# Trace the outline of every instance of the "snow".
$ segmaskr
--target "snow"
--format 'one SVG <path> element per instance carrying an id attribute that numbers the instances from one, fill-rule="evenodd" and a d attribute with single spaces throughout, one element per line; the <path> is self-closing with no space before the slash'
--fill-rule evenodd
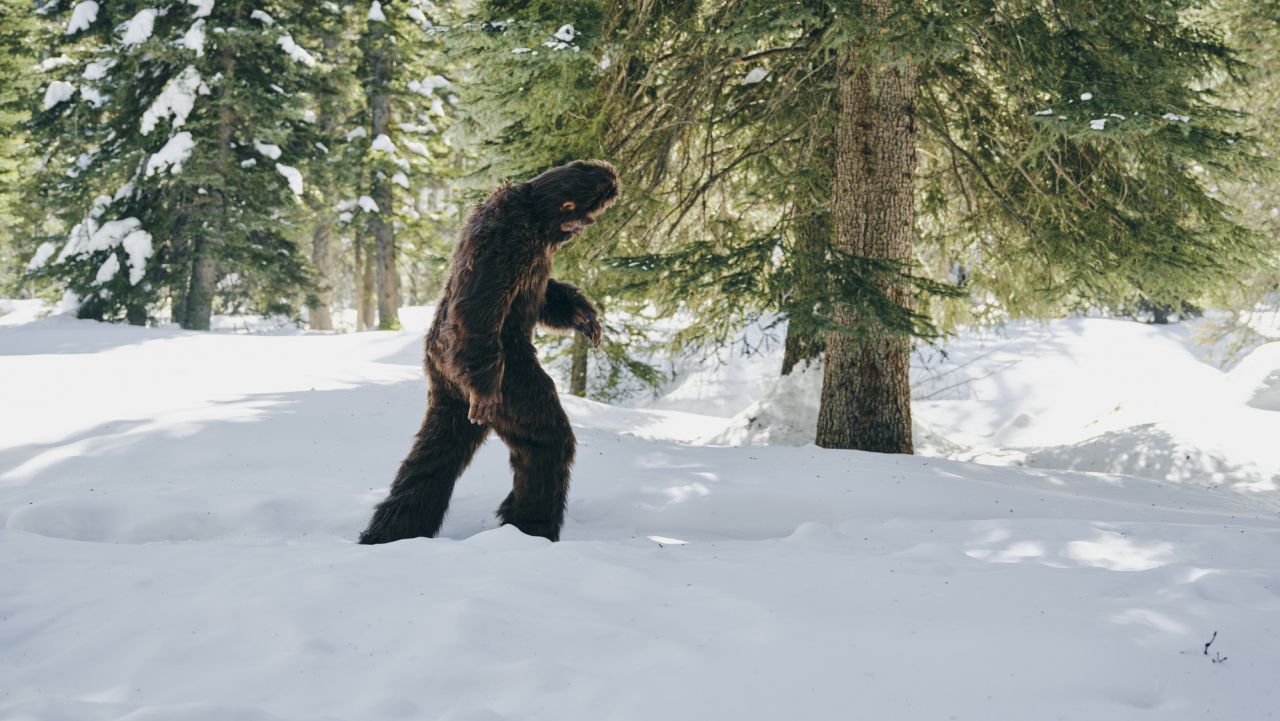
<path id="1" fill-rule="evenodd" d="M 253 336 L 99 324 L 0 302 L 20 319 L 0 318 L 0 397 L 22 413 L 0 413 L 0 631 L 9 662 L 0 664 L 0 719 L 452 719 L 815 719 L 857 717 L 896 719 L 1261 719 L 1280 706 L 1273 678 L 1280 656 L 1280 524 L 1274 497 L 1120 476 L 781 446 L 693 446 L 680 440 L 724 418 L 677 411 L 613 407 L 564 396 L 579 444 L 564 540 L 553 545 L 494 525 L 493 510 L 511 486 L 505 447 L 489 440 L 460 482 L 441 537 L 367 548 L 352 543 L 407 448 L 422 411 L 421 335 L 431 309 L 403 309 L 407 331 L 332 335 L 273 329 Z M 1149 366 L 1148 390 L 1175 379 L 1199 384 L 1164 388 L 1170 406 L 1212 395 L 1220 371 L 1191 374 L 1175 331 L 1117 322 L 1071 321 L 948 343 L 972 403 L 1013 412 L 1019 397 L 1103 401 L 1132 381 L 1131 368 L 1168 350 L 1171 367 Z M 1115 380 L 1095 375 L 1105 356 L 1124 366 Z"/>
<path id="2" fill-rule="evenodd" d="M 75 86 L 68 82 L 56 80 L 51 82 L 47 88 L 43 98 L 42 106 L 44 110 L 49 110 L 60 103 L 70 99 L 75 93 Z"/>
<path id="3" fill-rule="evenodd" d="M 202 18 L 194 22 L 180 40 L 179 44 L 191 50 L 199 57 L 204 56 L 204 47 L 206 38 L 205 33 L 205 22 Z"/>
<path id="4" fill-rule="evenodd" d="M 755 84 L 764 80 L 768 76 L 768 71 L 762 67 L 755 67 L 745 76 L 742 82 L 744 84 Z"/>
<path id="5" fill-rule="evenodd" d="M 570 24 L 563 24 L 554 34 L 555 38 L 566 43 L 573 41 L 577 34 L 575 28 Z"/>
<path id="6" fill-rule="evenodd" d="M 380 0 L 373 0 L 367 15 L 367 19 L 371 22 L 385 22 L 387 18 L 384 13 Z"/>
<path id="7" fill-rule="evenodd" d="M 315 66 L 316 62 L 313 56 L 307 51 L 296 43 L 290 35 L 286 34 L 277 38 L 277 43 L 283 50 L 293 61 L 298 62 L 309 67 Z"/>
<path id="8" fill-rule="evenodd" d="M 176 174 L 181 172 L 183 162 L 190 156 L 195 144 L 191 132 L 183 131 L 172 136 L 162 148 L 148 158 L 145 169 L 145 176 L 150 178 L 153 174 L 166 172 Z"/>
<path id="9" fill-rule="evenodd" d="M 95 284 L 101 285 L 113 279 L 119 270 L 120 266 L 119 259 L 115 253 L 110 253 L 99 269 L 95 278 Z"/>
<path id="10" fill-rule="evenodd" d="M 212 12 L 213 8 L 215 4 L 215 0 L 187 0 L 187 4 L 195 7 L 192 18 L 203 18 L 209 16 Z"/>
<path id="11" fill-rule="evenodd" d="M 255 150 L 262 155 L 274 161 L 282 156 L 282 152 L 279 146 L 254 139 L 254 146 Z"/>
<path id="12" fill-rule="evenodd" d="M 262 10 L 255 10 L 250 13 L 250 18 L 258 21 L 268 26 L 274 25 L 274 18 Z"/>
<path id="13" fill-rule="evenodd" d="M 131 272 L 131 284 L 136 284 L 143 276 L 147 259 L 152 255 L 152 239 L 150 234 L 143 229 L 139 220 L 132 217 L 105 222 L 99 226 L 95 220 L 102 213 L 94 211 L 89 219 L 74 226 L 55 262 L 62 262 L 73 257 L 83 257 L 95 252 L 121 247 L 126 251 Z"/>
<path id="14" fill-rule="evenodd" d="M 140 133 L 147 136 L 162 118 L 172 117 L 171 127 L 177 128 L 183 125 L 194 106 L 196 96 L 209 94 L 209 89 L 204 83 L 198 71 L 192 66 L 187 66 L 182 72 L 172 78 L 166 83 L 158 97 L 144 113 L 140 125 Z"/>
<path id="15" fill-rule="evenodd" d="M 82 76 L 85 80 L 92 81 L 100 80 L 106 76 L 108 72 L 115 64 L 114 59 L 102 59 L 88 63 L 85 67 Z"/>
<path id="16" fill-rule="evenodd" d="M 289 187 L 295 196 L 301 196 L 303 193 L 303 179 L 301 173 L 297 168 L 279 163 L 275 163 L 275 167 L 278 173 L 286 179 Z"/>
<path id="17" fill-rule="evenodd" d="M 1159 326 L 1097 318 L 1077 318 L 1044 324 L 1014 324 L 998 332 L 969 332 L 944 344 L 943 351 L 919 351 L 914 355 L 912 376 L 917 450 L 953 459 L 996 464 L 1124 474 L 1164 483 L 1190 484 L 1238 492 L 1249 497 L 1280 497 L 1280 429 L 1276 386 L 1280 385 L 1280 342 L 1263 343 L 1226 372 L 1202 362 L 1194 324 Z M 800 445 L 812 442 L 822 373 L 820 366 L 777 380 L 780 350 L 752 361 L 688 374 L 651 406 L 667 408 L 682 407 L 729 417 L 724 428 L 712 428 L 695 440 L 703 443 L 740 444 L 763 443 Z M 674 406 L 672 398 L 698 397 Z"/>
<path id="18" fill-rule="evenodd" d="M 1089 101 L 1093 98 L 1093 94 L 1089 92 L 1085 92 L 1080 95 L 1080 101 Z"/>
<path id="19" fill-rule="evenodd" d="M 373 213 L 380 212 L 380 208 L 376 201 L 367 195 L 362 195 L 357 199 L 357 204 L 363 211 Z"/>
<path id="20" fill-rule="evenodd" d="M 451 85 L 450 81 L 438 74 L 424 77 L 422 80 L 411 80 L 407 83 L 407 87 L 414 92 L 426 96 L 432 96 L 435 90 L 450 87 Z"/>
<path id="21" fill-rule="evenodd" d="M 393 154 L 398 154 L 398 150 L 394 144 L 386 134 L 380 133 L 375 137 L 370 146 L 371 150 Z"/>
<path id="22" fill-rule="evenodd" d="M 36 67 L 39 72 L 46 73 L 69 64 L 73 62 L 71 58 L 64 54 L 61 54 L 56 56 L 52 56 L 41 61 Z"/>
<path id="23" fill-rule="evenodd" d="M 1189 122 L 1191 116 L 1185 115 L 1181 115 L 1169 112 L 1162 116 L 1163 119 L 1173 121 L 1185 123 Z"/>
<path id="24" fill-rule="evenodd" d="M 410 189 L 410 183 L 407 175 L 403 172 L 396 172 L 391 179 L 393 183 L 405 189 Z"/>
<path id="25" fill-rule="evenodd" d="M 135 285 L 144 278 L 146 262 L 153 254 L 152 236 L 147 232 L 140 230 L 135 230 L 126 235 L 121 242 L 121 247 L 126 251 L 130 273 L 130 284 Z"/>
<path id="26" fill-rule="evenodd" d="M 363 126 L 357 126 L 345 134 L 345 139 L 349 142 L 358 138 L 367 137 L 367 132 Z"/>
<path id="27" fill-rule="evenodd" d="M 155 8 L 147 8 L 138 12 L 130 19 L 123 24 L 123 32 L 121 41 L 124 46 L 131 46 L 143 43 L 151 37 L 157 12 Z"/>
<path id="28" fill-rule="evenodd" d="M 1104 130 L 1107 122 L 1107 118 L 1102 118 L 1098 119 L 1094 119 L 1090 121 L 1090 128 L 1094 130 Z"/>
<path id="29" fill-rule="evenodd" d="M 423 157 L 431 157 L 430 150 L 422 143 L 409 139 L 403 141 L 406 148 L 411 152 Z"/>
<path id="30" fill-rule="evenodd" d="M 76 4 L 73 8 L 65 31 L 65 35 L 72 35 L 87 29 L 96 21 L 99 10 L 99 4 L 92 0 L 85 0 Z"/>
<path id="31" fill-rule="evenodd" d="M 27 265 L 27 270 L 32 271 L 37 270 L 45 266 L 48 261 L 56 251 L 57 247 L 54 243 L 46 241 L 39 246 Z"/>

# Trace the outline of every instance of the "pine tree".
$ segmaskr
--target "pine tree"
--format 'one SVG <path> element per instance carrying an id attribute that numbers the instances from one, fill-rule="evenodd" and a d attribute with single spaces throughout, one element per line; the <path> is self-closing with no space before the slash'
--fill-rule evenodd
<path id="1" fill-rule="evenodd" d="M 294 132 L 310 119 L 305 98 L 295 91 L 309 74 L 319 71 L 317 57 L 294 41 L 287 24 L 305 24 L 310 5 L 296 2 L 247 3 L 228 0 L 172 0 L 160 3 L 83 1 L 47 14 L 50 42 L 66 59 L 47 75 L 41 112 L 33 118 L 33 130 L 47 156 L 36 200 L 70 228 L 61 246 L 51 237 L 38 248 L 31 264 L 38 274 L 59 279 L 78 298 L 80 316 L 103 319 L 121 316 L 140 324 L 167 304 L 172 319 L 187 328 L 208 329 L 217 296 L 232 301 L 247 299 L 261 311 L 283 311 L 308 280 L 305 265 L 296 246 L 293 209 L 305 187 L 297 166 L 312 150 L 295 141 Z"/>
<path id="2" fill-rule="evenodd" d="M 36 34 L 35 16 L 31 12 L 31 4 L 22 0 L 0 0 L 0 265 L 7 269 L 20 268 L 14 239 L 25 216 L 19 201 L 20 191 L 30 174 L 29 170 L 36 162 L 27 139 L 24 126 L 33 105 L 35 57 L 32 51 Z"/>
<path id="3" fill-rule="evenodd" d="M 346 60 L 338 75 L 326 77 L 317 93 L 326 109 L 321 115 L 323 158 L 317 158 L 316 172 L 321 173 L 322 198 L 314 204 L 313 258 L 336 274 L 339 265 L 348 266 L 357 330 L 399 328 L 398 311 L 408 261 L 410 294 L 420 302 L 435 291 L 444 269 L 443 237 L 456 226 L 458 213 L 444 182 L 453 169 L 458 151 L 443 140 L 455 100 L 441 46 L 449 7 L 420 0 L 395 0 L 342 7 L 342 26 L 317 31 L 318 43 L 334 46 L 334 52 Z M 336 299 L 325 290 L 310 300 L 313 328 Z M 339 243 L 349 250 L 348 263 L 336 259 Z M 333 275 L 326 285 L 349 285 Z"/>
<path id="4" fill-rule="evenodd" d="M 920 270 L 966 278 L 970 289 L 1003 315 L 1042 315 L 1072 308 L 1120 306 L 1140 297 L 1174 303 L 1226 282 L 1266 251 L 1212 191 L 1205 172 L 1227 176 L 1251 160 L 1249 140 L 1236 132 L 1234 115 L 1216 103 L 1210 79 L 1235 73 L 1239 66 L 1211 23 L 1192 3 L 961 3 L 859 4 L 741 0 L 717 5 L 692 23 L 693 41 L 680 41 L 663 63 L 657 109 L 631 128 L 632 145 L 660 166 L 680 158 L 693 190 L 677 197 L 676 207 L 706 206 L 709 198 L 767 198 L 757 217 L 780 217 L 801 195 L 787 189 L 786 171 L 832 182 L 827 206 L 799 217 L 832 216 L 829 243 L 786 243 L 786 232 L 728 232 L 685 243 L 675 241 L 627 262 L 656 278 L 662 295 L 698 299 L 703 309 L 733 308 L 744 295 L 824 331 L 827 359 L 819 442 L 828 446 L 909 452 L 911 427 L 905 370 L 906 335 L 926 330 L 918 293 L 950 290 L 915 278 Z M 795 149 L 814 144 L 812 125 L 789 110 L 825 108 L 834 125 L 816 133 L 822 151 L 805 157 Z M 775 237 L 772 268 L 764 266 L 761 239 Z M 706 129 L 697 136 L 673 137 L 676 127 Z"/>

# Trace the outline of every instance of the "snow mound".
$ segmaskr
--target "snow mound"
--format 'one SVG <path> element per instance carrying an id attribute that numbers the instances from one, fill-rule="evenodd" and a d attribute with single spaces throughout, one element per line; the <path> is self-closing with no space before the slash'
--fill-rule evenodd
<path id="1" fill-rule="evenodd" d="M 913 356 L 914 439 L 917 453 L 987 463 L 1134 475 L 1163 482 L 1184 483 L 1251 493 L 1280 491 L 1280 416 L 1262 411 L 1280 410 L 1280 342 L 1259 346 L 1227 374 L 1201 361 L 1186 326 L 1154 326 L 1119 320 L 1073 319 L 1041 324 L 1014 324 L 996 331 L 967 331 L 936 348 L 920 348 Z M 706 410 L 712 399 L 730 407 L 748 393 L 726 393 L 724 389 L 761 388 L 753 401 L 697 441 L 717 445 L 805 445 L 813 442 L 822 380 L 821 364 L 798 368 L 789 376 L 776 377 L 780 354 L 776 348 L 756 360 L 726 369 L 711 365 L 688 375 L 654 403 L 654 407 Z"/>
<path id="2" fill-rule="evenodd" d="M 1237 364 L 1228 374 L 1228 382 L 1248 406 L 1267 411 L 1280 411 L 1280 342 L 1272 342 L 1257 348 Z"/>

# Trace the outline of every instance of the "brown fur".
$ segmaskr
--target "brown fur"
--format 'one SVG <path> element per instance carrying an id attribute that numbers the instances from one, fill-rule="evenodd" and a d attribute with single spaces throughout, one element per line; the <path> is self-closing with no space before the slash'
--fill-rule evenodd
<path id="1" fill-rule="evenodd" d="M 491 428 L 509 446 L 514 488 L 497 511 L 501 520 L 529 534 L 557 540 L 562 524 L 575 443 L 570 424 L 560 404 L 554 384 L 539 365 L 531 336 L 536 325 L 583 332 L 599 343 L 599 328 L 594 307 L 574 286 L 550 278 L 553 251 L 596 218 L 618 195 L 618 180 L 613 166 L 597 161 L 577 161 L 550 170 L 526 182 L 500 187 L 472 210 L 460 234 L 445 286 L 425 342 L 425 368 L 430 387 L 426 415 L 410 452 L 402 464 L 386 499 L 379 505 L 359 542 L 369 544 L 437 534 L 444 517 L 454 485 Z"/>

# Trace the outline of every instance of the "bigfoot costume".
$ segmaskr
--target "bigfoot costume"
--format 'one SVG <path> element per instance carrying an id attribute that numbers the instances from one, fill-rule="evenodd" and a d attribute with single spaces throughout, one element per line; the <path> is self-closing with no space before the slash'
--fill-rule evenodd
<path id="1" fill-rule="evenodd" d="M 378 507 L 359 541 L 367 545 L 414 537 L 434 537 L 443 522 L 454 484 L 492 428 L 509 448 L 514 487 L 498 510 L 500 520 L 530 534 L 557 540 L 563 520 L 575 440 L 553 383 L 539 365 L 531 337 L 536 324 L 582 332 L 598 346 L 602 334 L 593 305 L 573 286 L 550 278 L 554 250 L 587 227 L 616 199 L 619 189 L 615 168 L 601 161 L 576 161 L 546 172 L 526 182 L 501 187 L 472 210 L 460 234 L 445 287 L 425 343 L 425 369 L 429 382 L 428 410 L 411 450 L 401 465 L 387 497 Z"/>

